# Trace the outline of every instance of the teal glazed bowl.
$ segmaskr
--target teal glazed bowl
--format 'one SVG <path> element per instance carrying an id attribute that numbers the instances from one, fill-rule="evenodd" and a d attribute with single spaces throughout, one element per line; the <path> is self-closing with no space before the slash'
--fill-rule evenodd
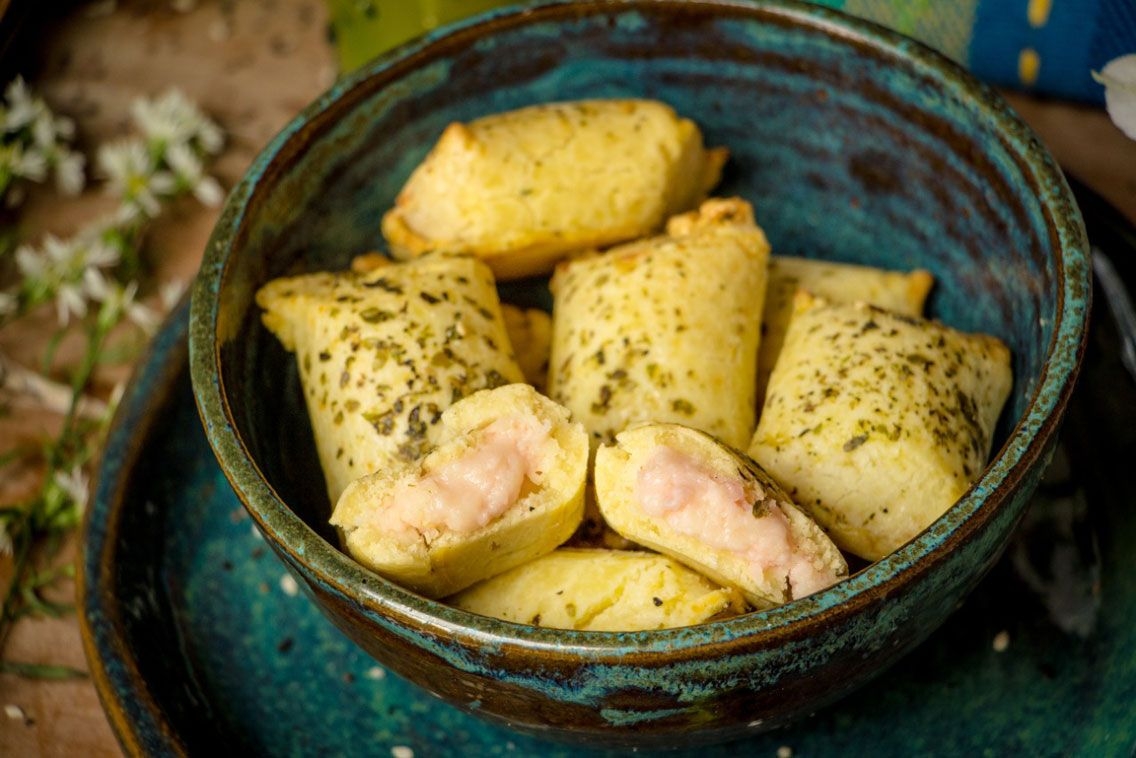
<path id="1" fill-rule="evenodd" d="M 277 135 L 231 194 L 208 248 L 191 300 L 190 373 L 206 435 L 226 476 L 267 540 L 330 619 L 379 662 L 457 707 L 528 732 L 606 746 L 676 746 L 722 741 L 785 724 L 845 695 L 893 664 L 940 625 L 999 556 L 1047 464 L 1084 349 L 1091 290 L 1086 235 L 1069 188 L 1046 150 L 997 95 L 940 56 L 911 40 L 825 9 L 790 1 L 630 1 L 541 3 L 492 12 L 399 48 L 338 83 Z M 773 609 L 687 628 L 633 633 L 572 632 L 501 622 L 460 611 L 400 588 L 359 566 L 338 548 L 293 360 L 261 325 L 253 293 L 272 277 L 303 271 L 346 268 L 353 255 L 383 247 L 378 219 L 446 124 L 539 102 L 613 96 L 657 97 L 698 122 L 710 143 L 732 152 L 719 193 L 750 199 L 776 252 L 900 268 L 925 267 L 937 277 L 929 312 L 955 327 L 995 334 L 1011 346 L 1016 385 L 997 428 L 993 458 L 977 483 L 949 512 L 904 547 L 827 590 Z M 535 279 L 501 286 L 503 300 L 548 305 L 546 281 Z"/>

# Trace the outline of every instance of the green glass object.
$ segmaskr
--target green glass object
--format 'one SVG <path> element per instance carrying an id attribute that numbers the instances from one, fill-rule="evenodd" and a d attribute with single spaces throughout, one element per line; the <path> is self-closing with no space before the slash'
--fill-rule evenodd
<path id="1" fill-rule="evenodd" d="M 340 72 L 345 73 L 352 71 L 381 53 L 441 25 L 477 13 L 509 4 L 510 0 L 327 0 L 330 26 L 333 32 Z"/>

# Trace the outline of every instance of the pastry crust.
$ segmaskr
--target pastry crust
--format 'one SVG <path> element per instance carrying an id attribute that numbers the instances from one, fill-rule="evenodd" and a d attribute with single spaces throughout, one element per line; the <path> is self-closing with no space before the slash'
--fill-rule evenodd
<path id="1" fill-rule="evenodd" d="M 775 255 L 770 258 L 768 287 L 762 317 L 762 335 L 758 358 L 757 405 L 759 412 L 763 405 L 769 378 L 781 349 L 789 321 L 792 317 L 796 292 L 801 289 L 832 302 L 850 303 L 863 302 L 904 315 L 922 316 L 925 303 L 935 280 L 927 270 L 893 271 L 868 266 Z"/>
<path id="2" fill-rule="evenodd" d="M 547 555 L 478 584 L 448 599 L 452 605 L 479 614 L 533 626 L 596 631 L 634 631 L 688 626 L 741 613 L 748 607 L 737 589 L 719 587 L 696 572 L 666 556 L 642 550 L 616 550 L 597 548 L 560 548 Z"/>
<path id="3" fill-rule="evenodd" d="M 724 586 L 737 587 L 756 608 L 768 607 L 810 594 L 845 577 L 849 570 L 841 553 L 815 522 L 795 506 L 778 484 L 755 461 L 704 433 L 675 424 L 651 424 L 619 433 L 615 444 L 602 447 L 596 453 L 594 477 L 598 504 L 608 525 L 632 541 L 671 556 Z"/>
<path id="4" fill-rule="evenodd" d="M 717 182 L 726 157 L 725 149 L 705 149 L 699 127 L 661 102 L 636 99 L 611 99 L 542 104 L 449 125 L 422 163 L 417 167 L 382 220 L 382 231 L 394 256 L 405 259 L 436 250 L 467 252 L 485 259 L 500 280 L 547 273 L 564 254 L 581 249 L 605 246 L 657 232 L 670 215 L 693 208 Z"/>
<path id="5" fill-rule="evenodd" d="M 1009 348 L 992 336 L 962 333 L 937 322 L 900 316 L 865 304 L 831 304 L 800 292 L 780 357 L 770 379 L 768 397 L 749 451 L 825 529 L 842 549 L 874 561 L 902 546 L 943 514 L 980 477 L 990 454 L 995 425 L 1012 386 Z"/>
<path id="6" fill-rule="evenodd" d="M 347 551 L 362 564 L 393 581 L 429 597 L 443 597 L 550 552 L 570 537 L 581 521 L 588 456 L 587 436 L 581 425 L 571 422 L 567 411 L 524 383 L 480 391 L 455 403 L 443 413 L 437 445 L 421 459 L 393 465 L 350 483 L 337 503 L 330 522 L 340 530 Z"/>
<path id="7" fill-rule="evenodd" d="M 738 447 L 746 445 L 754 427 L 754 377 L 770 247 L 748 204 L 739 199 L 715 199 L 704 202 L 698 211 L 672 220 L 667 234 L 622 245 L 605 252 L 560 263 L 550 283 L 554 299 L 549 394 L 570 409 L 592 434 L 594 443 L 611 441 L 615 434 L 638 422 L 671 421 L 703 429 Z"/>
<path id="8" fill-rule="evenodd" d="M 546 311 L 536 308 L 524 308 L 506 303 L 502 303 L 502 314 L 515 357 L 527 382 L 542 392 L 546 391 L 551 340 L 551 316 Z"/>
<path id="9" fill-rule="evenodd" d="M 524 380 L 511 352 L 492 275 L 486 266 L 470 256 L 436 256 L 403 263 L 370 266 L 365 272 L 314 273 L 276 279 L 263 286 L 256 295 L 264 323 L 296 357 L 308 412 L 332 505 L 350 481 L 397 461 L 416 460 L 432 442 L 441 413 L 456 399 L 485 388 Z"/>

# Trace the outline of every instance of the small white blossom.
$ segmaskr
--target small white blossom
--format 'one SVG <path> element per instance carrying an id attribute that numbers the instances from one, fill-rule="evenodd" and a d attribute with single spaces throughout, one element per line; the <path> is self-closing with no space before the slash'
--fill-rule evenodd
<path id="1" fill-rule="evenodd" d="M 51 148 L 55 146 L 57 137 L 56 120 L 52 113 L 45 108 L 37 113 L 34 120 L 31 125 L 31 131 L 33 143 L 42 149 Z"/>
<path id="2" fill-rule="evenodd" d="M 67 277 L 67 272 L 72 269 L 78 269 L 79 275 L 85 266 L 82 249 L 76 240 L 63 240 L 52 234 L 47 234 L 44 239 L 43 246 L 43 253 L 48 260 L 50 268 L 54 269 L 57 276 Z"/>
<path id="3" fill-rule="evenodd" d="M 219 184 L 211 177 L 204 175 L 202 161 L 186 143 L 170 145 L 166 153 L 166 159 L 177 178 L 184 186 L 188 187 L 194 196 L 204 205 L 211 207 L 217 207 L 224 198 L 224 194 Z"/>
<path id="4" fill-rule="evenodd" d="M 100 303 L 102 307 L 100 318 L 116 324 L 123 316 L 148 333 L 153 333 L 160 324 L 160 316 L 153 309 L 137 301 L 138 283 L 134 280 L 124 286 L 107 278 L 97 269 L 91 268 L 84 271 L 83 282 L 84 291 L 92 300 Z"/>
<path id="5" fill-rule="evenodd" d="M 85 159 L 83 155 L 70 151 L 61 151 L 55 163 L 54 173 L 56 186 L 61 193 L 72 196 L 80 193 L 85 185 L 85 178 L 84 171 Z"/>
<path id="6" fill-rule="evenodd" d="M 47 175 L 49 163 L 46 155 L 41 151 L 33 147 L 23 148 L 19 145 L 15 145 L 10 160 L 10 166 L 13 174 L 34 181 L 42 181 Z"/>
<path id="7" fill-rule="evenodd" d="M 159 299 L 163 310 L 168 311 L 172 310 L 180 300 L 187 287 L 187 281 L 176 279 L 165 282 L 159 286 Z"/>
<path id="8" fill-rule="evenodd" d="M 96 234 L 85 238 L 80 249 L 82 254 L 82 264 L 84 268 L 96 267 L 101 268 L 110 268 L 118 264 L 121 259 L 121 250 L 116 246 L 104 240 L 102 236 Z"/>
<path id="9" fill-rule="evenodd" d="M 98 270 L 116 265 L 120 259 L 120 250 L 96 235 L 86 235 L 64 240 L 49 234 L 44 239 L 39 250 L 27 245 L 20 246 L 15 253 L 17 267 L 25 280 L 35 282 L 53 294 L 59 323 L 65 326 L 72 316 L 82 318 L 88 313 L 87 302 L 92 299 L 103 300 L 91 293 L 100 292 L 99 281 L 102 277 Z"/>
<path id="10" fill-rule="evenodd" d="M 7 292 L 0 292 L 0 318 L 13 314 L 18 311 L 18 298 L 15 293 Z"/>
<path id="11" fill-rule="evenodd" d="M 114 188 L 124 190 L 137 178 L 147 175 L 152 169 L 150 157 L 144 144 L 134 139 L 123 139 L 100 147 L 97 154 L 97 163 L 104 176 Z"/>
<path id="12" fill-rule="evenodd" d="M 82 513 L 86 508 L 89 496 L 89 479 L 80 466 L 76 465 L 68 472 L 56 471 L 53 478 L 55 483 L 69 498 L 78 512 Z"/>
<path id="13" fill-rule="evenodd" d="M 181 144 L 196 140 L 207 153 L 216 153 L 224 142 L 221 130 L 200 111 L 180 90 L 172 89 L 156 99 L 138 99 L 131 104 L 131 113 L 139 128 L 149 141 L 166 146 Z"/>
<path id="14" fill-rule="evenodd" d="M 84 294 L 92 300 L 98 302 L 105 302 L 113 296 L 113 290 L 111 285 L 103 273 L 96 268 L 87 268 L 83 273 L 82 282 L 82 287 Z"/>
<path id="15" fill-rule="evenodd" d="M 7 106 L 5 110 L 4 127 L 9 131 L 19 131 L 33 122 L 44 107 L 41 101 L 34 97 L 22 77 L 17 76 L 6 88 L 5 95 Z"/>
<path id="16" fill-rule="evenodd" d="M 160 211 L 159 197 L 171 194 L 176 187 L 176 180 L 168 172 L 157 170 L 145 144 L 138 139 L 127 139 L 100 147 L 97 158 L 100 169 L 108 180 L 108 190 L 121 196 L 125 205 L 135 205 L 147 217 L 154 218 Z"/>
<path id="17" fill-rule="evenodd" d="M 1105 86 L 1105 101 L 1108 114 L 1117 127 L 1130 138 L 1136 140 L 1136 54 L 1129 54 L 1114 59 L 1104 66 L 1100 72 L 1092 72 L 1093 79 Z"/>
<path id="18" fill-rule="evenodd" d="M 81 320 L 87 314 L 87 302 L 81 285 L 74 282 L 65 282 L 60 284 L 56 292 L 55 299 L 57 317 L 61 326 L 66 326 L 70 321 L 72 315 Z"/>
<path id="19" fill-rule="evenodd" d="M 30 245 L 25 244 L 19 246 L 14 254 L 18 269 L 23 278 L 36 280 L 45 278 L 49 267 L 45 257 L 38 252 Z"/>

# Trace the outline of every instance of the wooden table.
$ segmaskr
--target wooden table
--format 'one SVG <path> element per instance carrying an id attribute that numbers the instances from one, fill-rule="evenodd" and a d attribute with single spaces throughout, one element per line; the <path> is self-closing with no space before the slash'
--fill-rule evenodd
<path id="1" fill-rule="evenodd" d="M 328 40 L 324 7 L 318 0 L 202 1 L 157 3 L 144 0 L 86 4 L 50 29 L 41 46 L 45 64 L 34 84 L 58 110 L 76 118 L 85 150 L 128 131 L 127 106 L 132 99 L 178 86 L 224 126 L 230 141 L 212 171 L 226 187 L 234 184 L 261 148 L 290 118 L 334 81 L 335 68 Z M 0 675 L 0 706 L 16 705 L 23 717 L 0 716 L 0 755 L 86 756 L 119 755 L 120 750 L 89 680 L 38 681 Z M 1136 143 L 1124 137 L 1099 109 L 1008 94 L 1008 98 L 1070 172 L 1102 194 L 1136 223 Z M 153 227 L 148 243 L 159 279 L 188 281 L 195 272 L 217 212 L 188 202 L 177 205 Z M 3 655 L 12 660 L 63 664 L 86 669 L 76 617 L 25 622 L 17 626 Z M 63 202 L 50 194 L 33 194 L 25 207 L 21 224 L 28 237 L 46 229 L 66 236 L 108 206 L 95 188 L 76 200 Z M 0 351 L 33 365 L 55 318 L 49 313 L 0 335 Z M 17 442 L 37 439 L 58 421 L 33 407 L 17 405 L 9 416 L 0 416 L 0 451 Z M 38 472 L 30 468 L 0 482 L 0 503 L 20 497 L 33 489 Z M 96 391 L 106 393 L 130 368 L 101 370 Z M 78 548 L 74 538 L 66 551 L 73 556 Z M 64 346 L 61 362 L 75 350 Z"/>

